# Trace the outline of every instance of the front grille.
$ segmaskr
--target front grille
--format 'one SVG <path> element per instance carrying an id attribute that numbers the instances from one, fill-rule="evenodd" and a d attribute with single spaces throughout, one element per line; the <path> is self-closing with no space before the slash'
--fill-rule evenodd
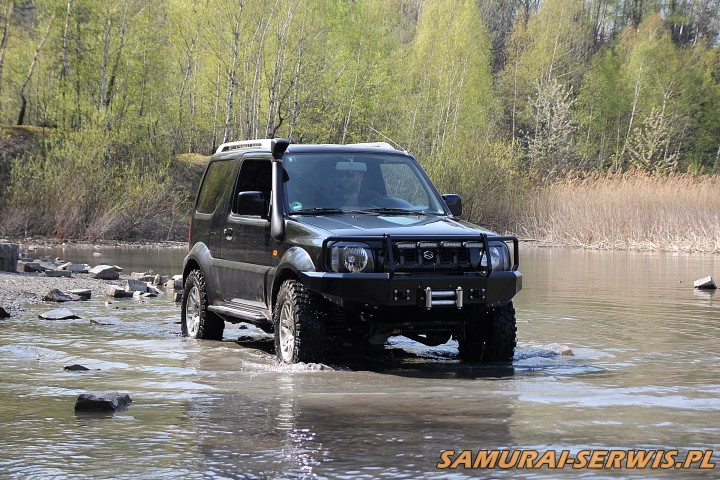
<path id="1" fill-rule="evenodd" d="M 460 242 L 454 242 L 460 244 L 449 247 L 443 246 L 442 242 L 435 242 L 435 245 L 426 245 L 433 242 L 417 242 L 416 246 L 409 242 L 394 242 L 393 247 L 393 253 L 398 265 L 398 271 L 439 270 L 466 271 L 477 270 L 481 252 L 479 245 L 468 249 Z"/>

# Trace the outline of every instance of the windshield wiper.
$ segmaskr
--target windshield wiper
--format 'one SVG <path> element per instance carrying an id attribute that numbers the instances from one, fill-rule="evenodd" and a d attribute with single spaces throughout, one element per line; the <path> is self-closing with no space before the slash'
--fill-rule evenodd
<path id="1" fill-rule="evenodd" d="M 350 209 L 344 209 L 332 207 L 315 207 L 313 208 L 303 209 L 295 211 L 290 212 L 289 215 L 326 215 L 341 214 L 353 214 L 370 215 L 374 213 L 369 211 L 364 210 Z"/>
<path id="2" fill-rule="evenodd" d="M 381 207 L 377 208 L 368 208 L 363 210 L 367 212 L 393 214 L 399 214 L 422 215 L 427 215 L 427 213 L 422 211 L 413 210 L 402 208 Z"/>
<path id="3" fill-rule="evenodd" d="M 341 214 L 346 213 L 342 209 L 338 208 L 322 207 L 316 207 L 314 208 L 302 209 L 290 212 L 289 215 L 312 215 L 335 214 Z"/>

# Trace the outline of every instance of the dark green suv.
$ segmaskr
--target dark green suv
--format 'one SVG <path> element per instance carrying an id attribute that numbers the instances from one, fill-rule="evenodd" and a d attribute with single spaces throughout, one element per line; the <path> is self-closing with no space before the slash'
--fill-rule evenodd
<path id="1" fill-rule="evenodd" d="M 454 337 L 459 343 L 459 356 L 464 360 L 512 361 L 516 340 L 516 319 L 511 299 L 521 290 L 522 278 L 518 270 L 518 240 L 514 237 L 497 235 L 461 220 L 461 198 L 457 195 L 440 195 L 414 157 L 385 143 L 342 145 L 299 145 L 276 139 L 235 142 L 221 145 L 208 164 L 197 197 L 190 228 L 189 252 L 183 263 L 182 335 L 203 339 L 222 339 L 225 322 L 249 322 L 274 335 L 276 354 L 283 363 L 322 361 L 329 347 L 351 348 L 363 345 L 382 345 L 390 336 L 402 335 L 427 345 L 439 345 Z"/>

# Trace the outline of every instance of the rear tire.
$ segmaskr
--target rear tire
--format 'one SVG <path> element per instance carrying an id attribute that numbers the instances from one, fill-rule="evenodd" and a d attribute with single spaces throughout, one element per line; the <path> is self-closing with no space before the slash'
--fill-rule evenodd
<path id="1" fill-rule="evenodd" d="M 512 361 L 516 344 L 516 325 L 515 310 L 511 301 L 505 306 L 487 311 L 482 317 L 466 324 L 464 338 L 459 340 L 459 355 L 462 360 L 489 362 L 497 361 L 508 362 Z"/>
<path id="2" fill-rule="evenodd" d="M 287 280 L 280 286 L 273 314 L 273 321 L 275 329 L 275 352 L 280 361 L 284 363 L 311 362 L 320 362 L 324 360 L 325 346 L 325 329 L 316 309 L 316 301 L 302 284 L 295 280 Z"/>
<path id="3" fill-rule="evenodd" d="M 206 285 L 203 274 L 197 269 L 190 272 L 185 282 L 183 293 L 183 297 L 181 311 L 181 327 L 182 335 L 198 339 L 221 340 L 223 335 L 224 327 L 224 322 L 222 318 L 212 312 L 208 311 L 208 302 Z"/>

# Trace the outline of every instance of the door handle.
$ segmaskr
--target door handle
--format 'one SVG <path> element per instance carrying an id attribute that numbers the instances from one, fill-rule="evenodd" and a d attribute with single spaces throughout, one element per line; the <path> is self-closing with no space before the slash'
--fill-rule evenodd
<path id="1" fill-rule="evenodd" d="M 225 228 L 224 230 L 224 234 L 227 238 L 231 238 L 233 235 L 233 229 L 231 228 Z"/>

